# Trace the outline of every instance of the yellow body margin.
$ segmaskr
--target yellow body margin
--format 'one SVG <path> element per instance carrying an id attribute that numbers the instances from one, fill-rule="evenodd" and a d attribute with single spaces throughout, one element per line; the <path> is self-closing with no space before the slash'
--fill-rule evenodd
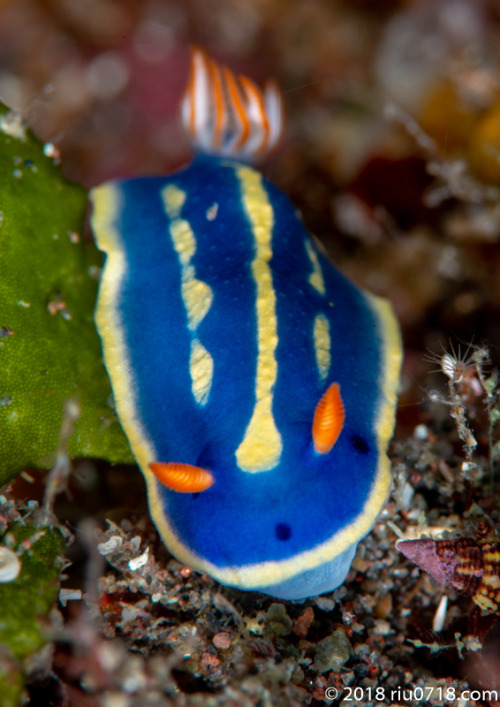
<path id="1" fill-rule="evenodd" d="M 135 457 L 145 476 L 149 489 L 154 483 L 155 476 L 149 470 L 148 466 L 151 461 L 157 461 L 154 448 L 147 436 L 137 412 L 137 405 L 134 393 L 136 386 L 123 333 L 121 315 L 117 305 L 127 267 L 126 259 L 120 235 L 116 227 L 117 217 L 122 209 L 122 194 L 118 187 L 110 183 L 97 187 L 91 191 L 90 196 L 93 207 L 91 223 L 99 249 L 106 253 L 106 262 L 100 284 L 95 319 L 98 331 L 102 342 L 104 362 L 111 379 L 116 410 Z"/>
<path id="2" fill-rule="evenodd" d="M 127 266 L 120 237 L 115 225 L 117 215 L 121 209 L 120 189 L 112 185 L 104 185 L 92 191 L 91 197 L 94 205 L 92 223 L 99 247 L 107 253 L 108 259 L 101 283 L 96 316 L 96 321 L 102 341 L 106 366 L 111 375 L 116 407 L 133 452 L 145 477 L 151 514 L 166 546 L 174 556 L 194 569 L 207 573 L 222 583 L 246 589 L 266 587 L 283 582 L 303 572 L 315 568 L 339 555 L 370 531 L 387 497 L 391 480 L 389 460 L 385 451 L 393 432 L 401 357 L 401 345 L 398 326 L 389 302 L 366 294 L 367 305 L 372 309 L 378 323 L 378 334 L 381 340 L 383 362 L 381 374 L 381 401 L 377 416 L 376 433 L 380 459 L 376 478 L 369 496 L 359 516 L 349 525 L 323 544 L 287 560 L 258 563 L 242 566 L 218 567 L 191 551 L 176 534 L 164 512 L 156 479 L 147 466 L 152 461 L 156 461 L 154 447 L 148 439 L 137 411 L 134 393 L 134 380 L 122 331 L 119 311 L 116 305 Z"/>

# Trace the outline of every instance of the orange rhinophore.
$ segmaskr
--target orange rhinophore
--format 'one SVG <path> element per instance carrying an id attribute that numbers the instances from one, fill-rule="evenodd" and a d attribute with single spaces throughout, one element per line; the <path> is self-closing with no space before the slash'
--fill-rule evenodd
<path id="1" fill-rule="evenodd" d="M 214 475 L 209 471 L 200 467 L 185 463 L 171 462 L 166 463 L 160 462 L 154 462 L 149 464 L 150 469 L 161 483 L 174 491 L 185 493 L 193 493 L 205 491 L 215 483 Z"/>
<path id="2" fill-rule="evenodd" d="M 332 449 L 338 438 L 343 428 L 345 417 L 345 410 L 338 383 L 333 383 L 329 387 L 316 406 L 312 428 L 312 435 L 315 450 L 321 454 L 327 454 Z"/>

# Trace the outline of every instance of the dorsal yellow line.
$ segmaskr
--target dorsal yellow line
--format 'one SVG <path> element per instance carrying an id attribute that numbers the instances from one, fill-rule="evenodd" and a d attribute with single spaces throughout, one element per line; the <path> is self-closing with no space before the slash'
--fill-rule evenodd
<path id="1" fill-rule="evenodd" d="M 190 365 L 190 373 L 192 380 L 192 392 L 197 402 L 203 405 L 208 401 L 212 383 L 214 363 L 211 355 L 198 339 L 194 339 L 191 344 Z"/>
<path id="2" fill-rule="evenodd" d="M 247 472 L 257 472 L 266 471 L 276 466 L 280 459 L 282 448 L 281 436 L 276 426 L 272 413 L 273 391 L 277 376 L 277 364 L 275 353 L 278 341 L 276 307 L 276 297 L 273 285 L 271 269 L 269 263 L 272 257 L 272 232 L 274 220 L 273 210 L 259 173 L 249 167 L 241 166 L 235 171 L 240 183 L 242 202 L 251 226 L 254 239 L 254 257 L 251 268 L 256 287 L 256 305 L 258 354 L 256 374 L 255 393 L 256 401 L 251 419 L 246 429 L 244 437 L 236 452 L 236 459 L 240 469 Z"/>
<path id="3" fill-rule="evenodd" d="M 165 210 L 170 219 L 169 233 L 181 267 L 181 295 L 186 309 L 189 329 L 194 332 L 209 311 L 213 300 L 213 293 L 211 287 L 206 283 L 196 278 L 196 273 L 191 261 L 196 251 L 196 239 L 190 224 L 187 220 L 180 218 L 180 213 L 187 197 L 186 193 L 174 184 L 169 184 L 161 191 Z M 198 403 L 205 405 L 209 397 L 213 376 L 213 360 L 206 348 L 195 338 L 192 342 L 191 354 L 189 364 L 193 395 Z"/>
<path id="4" fill-rule="evenodd" d="M 314 287 L 319 294 L 326 295 L 326 289 L 322 271 L 318 256 L 310 240 L 308 238 L 305 242 L 305 249 L 313 269 L 309 276 L 308 280 L 312 287 Z"/>
<path id="5" fill-rule="evenodd" d="M 330 325 L 328 320 L 324 314 L 320 313 L 314 318 L 313 333 L 314 347 L 318 371 L 322 380 L 325 380 L 329 372 L 331 363 L 331 344 Z"/>

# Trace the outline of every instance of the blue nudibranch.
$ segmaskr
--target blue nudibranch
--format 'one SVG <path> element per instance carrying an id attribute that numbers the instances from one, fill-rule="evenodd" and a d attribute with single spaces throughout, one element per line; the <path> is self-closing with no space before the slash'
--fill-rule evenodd
<path id="1" fill-rule="evenodd" d="M 332 266 L 319 246 L 310 238 L 289 199 L 247 163 L 274 147 L 281 133 L 282 111 L 279 91 L 270 83 L 262 93 L 248 78 L 238 77 L 194 49 L 190 81 L 183 102 L 183 122 L 200 154 L 186 169 L 170 176 L 138 178 L 104 184 L 93 190 L 93 226 L 99 248 L 107 254 L 95 316 L 119 417 L 147 483 L 151 514 L 168 549 L 184 563 L 228 585 L 288 599 L 300 599 L 335 589 L 346 578 L 358 542 L 370 531 L 388 495 L 391 471 L 386 449 L 393 432 L 401 353 L 398 325 L 388 302 L 358 289 Z"/>

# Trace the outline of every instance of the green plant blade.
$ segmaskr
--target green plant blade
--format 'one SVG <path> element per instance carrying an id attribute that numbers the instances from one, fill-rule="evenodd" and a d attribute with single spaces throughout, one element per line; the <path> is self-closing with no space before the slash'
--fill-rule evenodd
<path id="1" fill-rule="evenodd" d="M 22 470 L 30 467 L 49 468 L 57 448 L 64 404 L 71 397 L 80 405 L 80 415 L 68 444 L 68 452 L 71 457 L 88 456 L 103 458 L 113 462 L 132 462 L 133 458 L 112 406 L 110 385 L 102 361 L 100 343 L 92 320 L 102 257 L 92 244 L 82 242 L 82 235 L 87 199 L 84 188 L 66 181 L 54 160 L 44 153 L 44 146 L 24 127 L 15 114 L 0 105 L 0 485 L 13 478 Z"/>

